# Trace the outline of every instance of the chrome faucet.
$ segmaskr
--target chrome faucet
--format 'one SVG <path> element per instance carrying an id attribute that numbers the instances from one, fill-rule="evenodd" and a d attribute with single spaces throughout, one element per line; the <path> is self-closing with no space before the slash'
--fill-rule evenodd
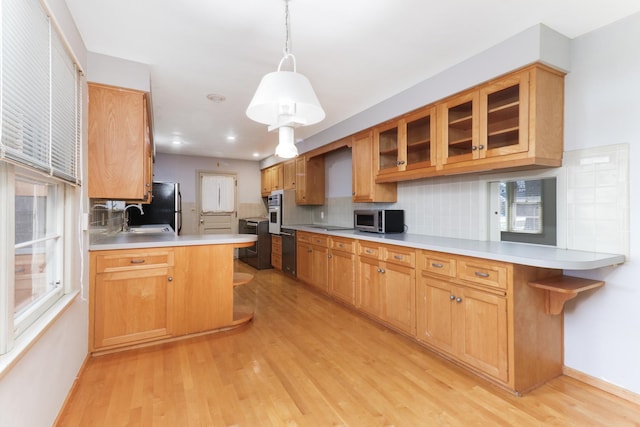
<path id="1" fill-rule="evenodd" d="M 140 211 L 141 215 L 144 215 L 144 212 L 140 203 L 136 204 L 134 204 L 126 205 L 124 209 L 123 210 L 123 218 L 122 231 L 129 231 L 129 224 L 128 209 L 132 207 L 136 208 Z"/>

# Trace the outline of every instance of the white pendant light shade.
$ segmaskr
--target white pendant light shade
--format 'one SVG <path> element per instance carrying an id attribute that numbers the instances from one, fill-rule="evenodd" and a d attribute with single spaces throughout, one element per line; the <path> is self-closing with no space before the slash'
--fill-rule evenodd
<path id="1" fill-rule="evenodd" d="M 304 126 L 317 123 L 325 119 L 325 114 L 309 81 L 304 75 L 291 71 L 277 71 L 268 74 L 263 77 L 246 111 L 248 117 L 257 122 L 273 126 L 283 125 L 289 123 Z"/>
<path id="2" fill-rule="evenodd" d="M 292 158 L 297 156 L 298 154 L 297 148 L 295 147 L 294 140 L 294 131 L 293 127 L 287 126 L 283 126 L 279 128 L 279 142 L 276 148 L 275 153 L 276 156 L 282 158 Z"/>

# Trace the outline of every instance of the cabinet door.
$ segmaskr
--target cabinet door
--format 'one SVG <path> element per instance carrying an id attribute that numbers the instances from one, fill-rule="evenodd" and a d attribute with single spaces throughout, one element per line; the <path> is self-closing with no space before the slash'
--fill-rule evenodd
<path id="1" fill-rule="evenodd" d="M 503 155 L 528 151 L 529 147 L 528 140 L 529 133 L 528 128 L 529 116 L 528 112 L 529 94 L 529 72 L 525 71 L 490 85 L 481 89 L 479 102 L 480 110 L 480 136 L 478 153 L 481 158 L 502 156 Z"/>
<path id="2" fill-rule="evenodd" d="M 363 256 L 359 257 L 358 268 L 357 287 L 358 297 L 357 304 L 358 308 L 376 317 L 381 317 L 382 313 L 382 275 L 380 271 L 380 261 L 376 259 Z"/>
<path id="3" fill-rule="evenodd" d="M 401 161 L 406 161 L 405 170 L 420 169 L 435 167 L 437 162 L 435 145 L 436 137 L 435 108 L 430 108 L 405 118 L 405 122 L 406 132 L 406 136 L 403 142 L 403 148 L 406 153 Z"/>
<path id="4" fill-rule="evenodd" d="M 381 174 L 395 172 L 399 171 L 399 152 L 400 130 L 397 122 L 393 122 L 393 123 L 376 127 L 374 131 L 374 146 L 376 150 L 378 158 L 378 167 L 377 174 Z"/>
<path id="5" fill-rule="evenodd" d="M 271 186 L 269 169 L 264 169 L 262 170 L 261 171 L 261 193 L 262 197 L 265 197 L 269 195 L 271 191 Z"/>
<path id="6" fill-rule="evenodd" d="M 283 164 L 278 164 L 270 168 L 271 174 L 271 190 L 283 190 L 283 183 L 284 179 L 283 174 Z"/>
<path id="7" fill-rule="evenodd" d="M 462 287 L 456 291 L 456 305 L 458 309 L 456 320 L 458 337 L 457 342 L 459 347 L 458 352 L 460 359 L 490 375 L 504 381 L 508 381 L 508 351 L 506 298 L 488 293 Z"/>
<path id="8" fill-rule="evenodd" d="M 284 178 L 283 186 L 285 190 L 296 189 L 296 163 L 295 159 L 293 159 L 288 161 L 283 164 L 283 180 Z"/>
<path id="9" fill-rule="evenodd" d="M 318 156 L 308 159 L 304 156 L 296 158 L 296 204 L 301 205 L 323 205 L 325 202 L 325 167 L 324 156 Z"/>
<path id="10" fill-rule="evenodd" d="M 145 140 L 146 127 L 145 116 L 145 96 L 142 92 L 100 85 L 89 84 L 88 171 L 88 197 L 95 198 L 121 200 L 146 201 L 150 188 L 146 186 L 150 172 L 150 165 L 148 165 L 148 152 Z"/>
<path id="11" fill-rule="evenodd" d="M 328 248 L 312 245 L 312 261 L 311 274 L 312 276 L 310 284 L 325 292 L 328 292 L 328 282 L 329 276 L 328 272 L 329 262 L 329 255 Z"/>
<path id="12" fill-rule="evenodd" d="M 390 263 L 384 263 L 382 268 L 384 278 L 383 293 L 382 297 L 383 301 L 383 312 L 382 316 L 383 320 L 408 333 L 415 334 L 416 330 L 415 317 L 415 270 L 411 268 L 394 265 Z"/>
<path id="13" fill-rule="evenodd" d="M 373 138 L 371 130 L 364 133 L 354 136 L 352 144 L 352 194 L 354 202 L 397 202 L 397 183 L 375 184 L 375 175 L 378 169 L 377 156 L 374 156 Z"/>
<path id="14" fill-rule="evenodd" d="M 447 164 L 472 160 L 478 158 L 479 130 L 479 95 L 477 91 L 462 95 L 449 100 L 439 105 L 438 114 L 440 125 L 439 145 L 438 150 L 441 164 Z"/>
<path id="15" fill-rule="evenodd" d="M 417 291 L 418 295 L 417 302 L 417 338 L 451 354 L 454 354 L 454 326 L 456 305 L 454 304 L 455 296 L 451 285 L 446 282 L 422 275 L 418 280 Z"/>
<path id="16" fill-rule="evenodd" d="M 296 270 L 297 278 L 306 283 L 311 283 L 312 279 L 313 253 L 312 245 L 298 240 L 297 245 L 297 249 L 296 253 L 297 261 Z"/>
<path id="17" fill-rule="evenodd" d="M 355 268 L 355 255 L 351 253 L 339 251 L 331 251 L 329 263 L 330 283 L 330 294 L 338 298 L 351 305 L 355 305 L 355 285 L 356 281 Z"/>
<path id="18" fill-rule="evenodd" d="M 169 326 L 170 290 L 170 283 L 169 278 L 173 274 L 171 268 L 154 268 L 150 269 L 133 269 L 117 272 L 97 274 L 95 279 L 94 340 L 94 348 L 96 349 L 152 340 L 163 337 L 168 337 L 171 333 Z"/>

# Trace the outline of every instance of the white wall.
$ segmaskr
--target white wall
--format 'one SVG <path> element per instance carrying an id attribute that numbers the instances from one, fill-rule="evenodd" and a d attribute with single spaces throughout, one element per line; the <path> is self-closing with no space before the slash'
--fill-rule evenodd
<path id="1" fill-rule="evenodd" d="M 630 239 L 630 257 L 624 265 L 613 270 L 605 269 L 589 272 L 568 272 L 571 274 L 605 279 L 606 287 L 579 298 L 577 304 L 569 304 L 565 311 L 565 365 L 640 394 L 640 311 L 640 283 L 640 265 L 637 258 L 640 254 L 640 229 L 632 219 L 640 217 L 640 196 L 637 190 L 640 186 L 640 158 L 638 149 L 640 142 L 640 55 L 636 52 L 640 41 L 640 13 L 623 20 L 578 38 L 572 42 L 572 71 L 566 78 L 565 127 L 565 146 L 567 150 L 605 146 L 611 144 L 628 143 L 630 151 L 630 216 L 631 220 Z"/>
<path id="2" fill-rule="evenodd" d="M 87 354 L 88 348 L 88 309 L 86 290 L 88 286 L 88 266 L 87 255 L 88 237 L 85 232 L 80 238 L 84 249 L 80 248 L 69 256 L 74 257 L 74 267 L 73 279 L 78 286 L 81 281 L 86 291 L 70 305 L 64 313 L 34 342 L 32 346 L 5 375 L 0 378 L 0 426 L 22 427 L 47 426 L 52 425 L 66 397 Z M 48 0 L 49 8 L 64 34 L 81 66 L 86 70 L 86 50 L 64 1 L 60 0 Z M 82 187 L 78 191 L 82 209 L 86 210 L 86 187 Z M 87 110 L 85 96 L 84 113 L 84 153 L 86 153 Z M 86 156 L 83 173 L 86 178 Z M 77 224 L 81 224 L 79 208 Z"/>

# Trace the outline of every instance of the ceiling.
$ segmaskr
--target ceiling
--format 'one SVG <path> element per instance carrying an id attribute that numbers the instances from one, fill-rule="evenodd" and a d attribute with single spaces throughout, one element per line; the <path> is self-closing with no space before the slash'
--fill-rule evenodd
<path id="1" fill-rule="evenodd" d="M 237 159 L 259 160 L 274 154 L 278 133 L 267 133 L 267 126 L 253 122 L 245 116 L 245 111 L 262 76 L 277 69 L 285 46 L 284 0 L 65 0 L 89 51 L 147 64 L 150 68 L 154 121 L 154 138 L 159 152 Z M 542 23 L 570 38 L 574 38 L 640 10 L 639 0 L 449 0 L 290 0 L 291 48 L 297 59 L 297 71 L 309 78 L 326 113 L 326 119 L 318 124 L 296 129 L 296 139 L 300 141 L 352 116 L 538 23 Z M 227 100 L 217 103 L 206 99 L 208 94 L 221 94 Z"/>

